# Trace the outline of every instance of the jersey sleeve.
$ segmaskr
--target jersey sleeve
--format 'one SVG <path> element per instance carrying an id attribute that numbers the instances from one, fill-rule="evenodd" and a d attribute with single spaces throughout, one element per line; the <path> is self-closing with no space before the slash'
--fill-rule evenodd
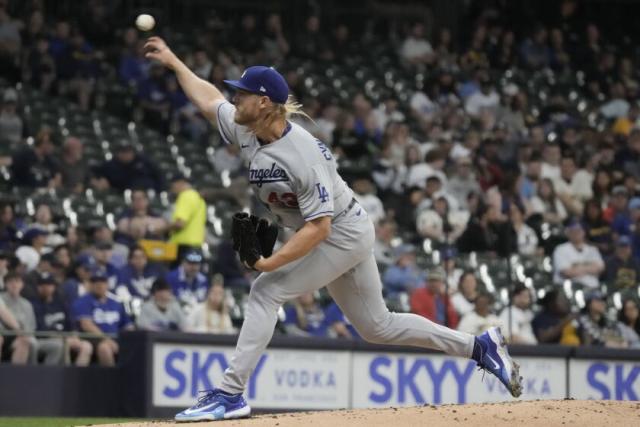
<path id="1" fill-rule="evenodd" d="M 243 141 L 250 138 L 251 134 L 245 126 L 239 125 L 234 121 L 234 117 L 236 109 L 234 105 L 227 101 L 223 101 L 216 104 L 214 108 L 218 125 L 218 129 L 222 139 L 227 144 L 233 144 L 231 143 L 239 144 Z"/>
<path id="2" fill-rule="evenodd" d="M 329 172 L 325 166 L 317 165 L 307 170 L 299 182 L 296 191 L 300 211 L 305 221 L 310 221 L 325 216 L 334 216 L 334 205 L 332 181 Z"/>

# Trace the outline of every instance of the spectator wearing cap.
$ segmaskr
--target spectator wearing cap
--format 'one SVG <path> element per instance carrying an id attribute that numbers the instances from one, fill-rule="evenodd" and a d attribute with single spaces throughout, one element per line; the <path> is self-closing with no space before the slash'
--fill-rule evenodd
<path id="1" fill-rule="evenodd" d="M 42 254 L 43 254 L 49 232 L 38 227 L 31 227 L 23 233 L 22 245 L 16 250 L 15 254 L 22 264 L 26 265 L 26 270 L 29 272 L 35 269 L 38 265 Z"/>
<path id="2" fill-rule="evenodd" d="M 144 300 L 148 299 L 151 294 L 152 286 L 159 278 L 165 276 L 161 266 L 157 264 L 149 262 L 148 258 L 144 250 L 137 245 L 130 250 L 128 263 L 119 270 L 117 282 L 119 287 L 125 287 L 131 296 L 140 298 Z"/>
<path id="3" fill-rule="evenodd" d="M 96 263 L 95 267 L 103 271 L 107 278 L 109 283 L 109 290 L 114 291 L 118 283 L 118 269 L 111 261 L 113 248 L 113 244 L 108 241 L 99 241 L 94 244 L 92 255 Z"/>
<path id="4" fill-rule="evenodd" d="M 28 300 L 20 296 L 24 283 L 22 277 L 16 274 L 9 274 L 6 278 L 6 293 L 0 295 L 4 303 L 20 326 L 19 332 L 25 332 L 29 347 L 28 351 L 21 353 L 24 358 L 20 360 L 14 360 L 14 363 L 36 363 L 40 357 L 44 357 L 44 363 L 48 365 L 57 365 L 62 361 L 63 349 L 63 343 L 59 340 L 52 341 L 45 339 L 37 339 L 32 335 L 36 330 L 36 320 L 33 307 Z"/>
<path id="5" fill-rule="evenodd" d="M 90 289 L 90 279 L 91 273 L 95 268 L 96 264 L 94 258 L 86 254 L 80 256 L 75 260 L 72 275 L 62 286 L 62 295 L 68 307 L 72 307 L 74 302 L 79 298 L 89 293 Z"/>
<path id="6" fill-rule="evenodd" d="M 36 320 L 36 330 L 40 332 L 68 332 L 72 331 L 71 320 L 68 310 L 57 290 L 57 283 L 54 277 L 49 274 L 45 273 L 40 275 L 37 282 L 37 295 L 30 301 L 33 307 Z M 88 366 L 90 362 L 93 350 L 90 342 L 80 339 L 75 336 L 70 336 L 65 338 L 48 338 L 38 339 L 41 344 L 47 341 L 50 346 L 60 346 L 64 344 L 65 351 L 70 351 L 75 358 L 75 366 Z M 68 355 L 64 355 L 64 359 L 68 359 Z"/>
<path id="7" fill-rule="evenodd" d="M 410 299 L 411 312 L 424 317 L 438 324 L 447 326 L 451 328 L 455 329 L 459 321 L 459 317 L 450 299 L 445 290 L 445 271 L 441 268 L 435 268 L 428 271 L 426 285 L 415 289 L 411 294 Z"/>
<path id="8" fill-rule="evenodd" d="M 456 330 L 474 335 L 479 335 L 486 331 L 490 328 L 496 326 L 500 326 L 500 321 L 497 316 L 493 313 L 492 306 L 494 300 L 491 294 L 481 292 L 477 296 L 474 302 L 474 310 L 464 315 L 461 319 Z"/>
<path id="9" fill-rule="evenodd" d="M 186 252 L 190 252 L 194 249 L 200 249 L 205 240 L 206 210 L 206 202 L 183 175 L 178 174 L 172 177 L 170 187 L 171 191 L 177 198 L 169 226 L 170 234 L 170 242 L 177 244 L 179 249 L 178 257 L 179 261 Z"/>
<path id="10" fill-rule="evenodd" d="M 614 187 L 612 191 L 612 196 L 610 206 L 604 211 L 604 218 L 610 221 L 612 230 L 618 236 L 631 234 L 632 224 L 631 214 L 629 208 L 629 192 L 625 186 L 620 185 Z"/>
<path id="11" fill-rule="evenodd" d="M 596 290 L 588 294 L 586 298 L 586 304 L 581 314 L 578 318 L 578 332 L 581 344 L 586 345 L 601 346 L 618 348 L 627 346 L 627 344 L 623 339 L 619 328 L 616 322 L 607 317 L 607 306 L 606 297 L 600 292 Z"/>
<path id="12" fill-rule="evenodd" d="M 478 117 L 482 114 L 487 113 L 495 116 L 500 100 L 500 98 L 493 85 L 489 77 L 485 76 L 480 82 L 480 90 L 474 93 L 465 100 L 465 111 L 473 117 Z"/>
<path id="13" fill-rule="evenodd" d="M 52 253 L 47 253 L 41 257 L 36 268 L 31 271 L 24 276 L 25 285 L 22 291 L 22 296 L 30 300 L 34 298 L 37 294 L 37 284 L 42 275 L 53 275 L 54 271 L 58 272 L 57 270 L 59 267 L 57 261 Z"/>
<path id="14" fill-rule="evenodd" d="M 41 187 L 54 188 L 59 188 L 61 183 L 61 176 L 58 164 L 54 157 L 55 147 L 51 138 L 51 130 L 47 128 L 42 128 L 36 136 L 33 147 L 26 145 L 15 152 L 12 159 L 11 170 L 12 184 L 18 187 L 37 188 Z"/>
<path id="15" fill-rule="evenodd" d="M 385 272 L 382 278 L 384 289 L 388 296 L 394 296 L 400 293 L 410 292 L 422 286 L 425 281 L 425 275 L 417 266 L 416 261 L 415 248 L 409 244 L 402 244 L 394 250 L 396 260 L 394 265 L 390 266 Z"/>
<path id="16" fill-rule="evenodd" d="M 108 294 L 109 285 L 107 276 L 99 268 L 91 273 L 90 284 L 90 292 L 79 298 L 73 303 L 72 310 L 73 319 L 77 322 L 78 327 L 81 332 L 94 334 L 96 338 L 91 339 L 94 346 L 94 351 L 101 366 L 115 366 L 115 360 L 120 348 L 114 337 L 121 331 L 133 329 L 133 324 L 122 304 Z"/>
<path id="17" fill-rule="evenodd" d="M 156 239 L 161 239 L 166 228 L 167 224 L 166 220 L 158 215 L 149 208 L 149 198 L 146 191 L 142 189 L 134 189 L 131 193 L 131 206 L 120 217 L 117 222 L 118 240 L 130 246 L 139 240 L 147 238 Z"/>
<path id="18" fill-rule="evenodd" d="M 174 294 L 180 304 L 184 306 L 192 306 L 205 300 L 209 285 L 206 276 L 200 271 L 203 258 L 199 251 L 192 250 L 185 255 L 179 267 L 167 273 L 165 279 L 171 286 Z"/>
<path id="19" fill-rule="evenodd" d="M 627 289 L 631 290 L 637 288 L 640 281 L 640 262 L 632 256 L 631 237 L 623 235 L 619 237 L 616 243 L 616 248 L 614 254 L 607 258 L 605 263 L 606 267 L 603 276 L 603 281 L 608 285 L 613 286 L 612 290 L 623 290 Z"/>
<path id="20" fill-rule="evenodd" d="M 0 144 L 4 144 L 15 147 L 22 141 L 23 133 L 23 122 L 21 118 L 17 113 L 17 105 L 18 99 L 17 92 L 12 87 L 4 91 L 2 100 L 2 104 L 0 108 Z"/>
<path id="21" fill-rule="evenodd" d="M 219 275 L 215 275 L 212 279 L 211 286 L 208 291 L 206 300 L 196 306 L 189 314 L 187 320 L 187 330 L 191 332 L 221 334 L 232 334 L 236 332 L 229 313 L 230 309 L 226 298 L 222 279 Z"/>
<path id="22" fill-rule="evenodd" d="M 499 319 L 502 325 L 503 334 L 507 337 L 512 344 L 521 344 L 534 345 L 538 342 L 533 331 L 531 323 L 534 317 L 534 314 L 531 308 L 531 290 L 522 284 L 518 284 L 511 292 L 511 305 L 504 308 L 500 314 Z"/>
<path id="23" fill-rule="evenodd" d="M 566 279 L 590 289 L 598 288 L 599 284 L 598 276 L 601 274 L 605 267 L 599 250 L 594 246 L 587 244 L 585 240 L 585 233 L 582 225 L 579 220 L 572 218 L 567 224 L 565 228 L 565 233 L 569 241 L 559 245 L 555 249 L 553 254 L 554 276 L 554 282 L 561 285 Z"/>
<path id="24" fill-rule="evenodd" d="M 111 189 L 121 193 L 126 189 L 139 188 L 147 190 L 152 189 L 159 193 L 165 188 L 165 183 L 162 174 L 156 165 L 146 157 L 136 151 L 131 142 L 127 140 L 121 140 L 116 144 L 114 157 L 98 166 L 94 171 L 94 177 L 91 184 L 98 190 L 104 190 Z"/>
<path id="25" fill-rule="evenodd" d="M 94 247 L 100 244 L 102 244 L 106 246 L 111 245 L 111 254 L 108 260 L 111 264 L 117 268 L 119 268 L 125 265 L 127 261 L 130 249 L 128 245 L 115 241 L 114 240 L 114 233 L 106 222 L 95 222 L 89 229 L 89 234 L 94 243 Z"/>
<path id="26" fill-rule="evenodd" d="M 186 329 L 186 318 L 179 304 L 173 295 L 171 285 L 162 278 L 158 278 L 153 283 L 150 290 L 151 298 L 142 305 L 140 315 L 137 317 L 136 322 L 139 329 L 157 331 L 181 331 Z"/>

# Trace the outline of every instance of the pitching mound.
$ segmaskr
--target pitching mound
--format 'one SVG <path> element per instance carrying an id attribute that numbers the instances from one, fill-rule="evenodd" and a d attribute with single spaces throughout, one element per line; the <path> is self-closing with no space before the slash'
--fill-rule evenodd
<path id="1" fill-rule="evenodd" d="M 351 410 L 289 413 L 256 416 L 250 419 L 225 421 L 214 424 L 210 422 L 184 423 L 177 424 L 169 421 L 153 421 L 138 423 L 115 424 L 101 427 L 192 427 L 220 425 L 222 427 L 271 427 L 328 426 L 332 427 L 345 426 L 353 427 L 394 426 L 408 427 L 413 426 L 445 427 L 462 426 L 505 427 L 604 426 L 609 427 L 640 426 L 640 402 L 590 401 L 565 400 L 561 401 L 521 401 L 504 403 L 430 406 L 402 408 Z"/>

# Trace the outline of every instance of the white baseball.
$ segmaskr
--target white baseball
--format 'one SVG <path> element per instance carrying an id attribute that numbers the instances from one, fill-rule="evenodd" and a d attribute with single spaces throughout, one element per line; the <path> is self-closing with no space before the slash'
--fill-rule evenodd
<path id="1" fill-rule="evenodd" d="M 141 14 L 135 19 L 135 24 L 138 29 L 142 31 L 149 31 L 154 28 L 155 24 L 155 20 L 154 17 L 148 14 Z"/>

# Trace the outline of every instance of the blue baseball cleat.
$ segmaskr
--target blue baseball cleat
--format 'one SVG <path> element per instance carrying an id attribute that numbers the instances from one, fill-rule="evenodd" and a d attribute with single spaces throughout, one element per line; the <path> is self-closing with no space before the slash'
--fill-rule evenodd
<path id="1" fill-rule="evenodd" d="M 198 402 L 193 406 L 179 413 L 175 416 L 175 420 L 179 422 L 204 421 L 211 421 L 249 417 L 251 410 L 244 398 L 241 394 L 230 395 L 219 389 L 204 391 L 205 394 L 199 398 Z"/>
<path id="2" fill-rule="evenodd" d="M 519 397 L 522 393 L 522 378 L 519 374 L 519 365 L 512 360 L 506 347 L 504 338 L 501 333 L 500 328 L 496 327 L 492 327 L 484 333 L 476 338 L 481 348 L 481 355 L 477 365 L 482 369 L 488 371 L 494 375 L 502 382 L 513 397 Z"/>

